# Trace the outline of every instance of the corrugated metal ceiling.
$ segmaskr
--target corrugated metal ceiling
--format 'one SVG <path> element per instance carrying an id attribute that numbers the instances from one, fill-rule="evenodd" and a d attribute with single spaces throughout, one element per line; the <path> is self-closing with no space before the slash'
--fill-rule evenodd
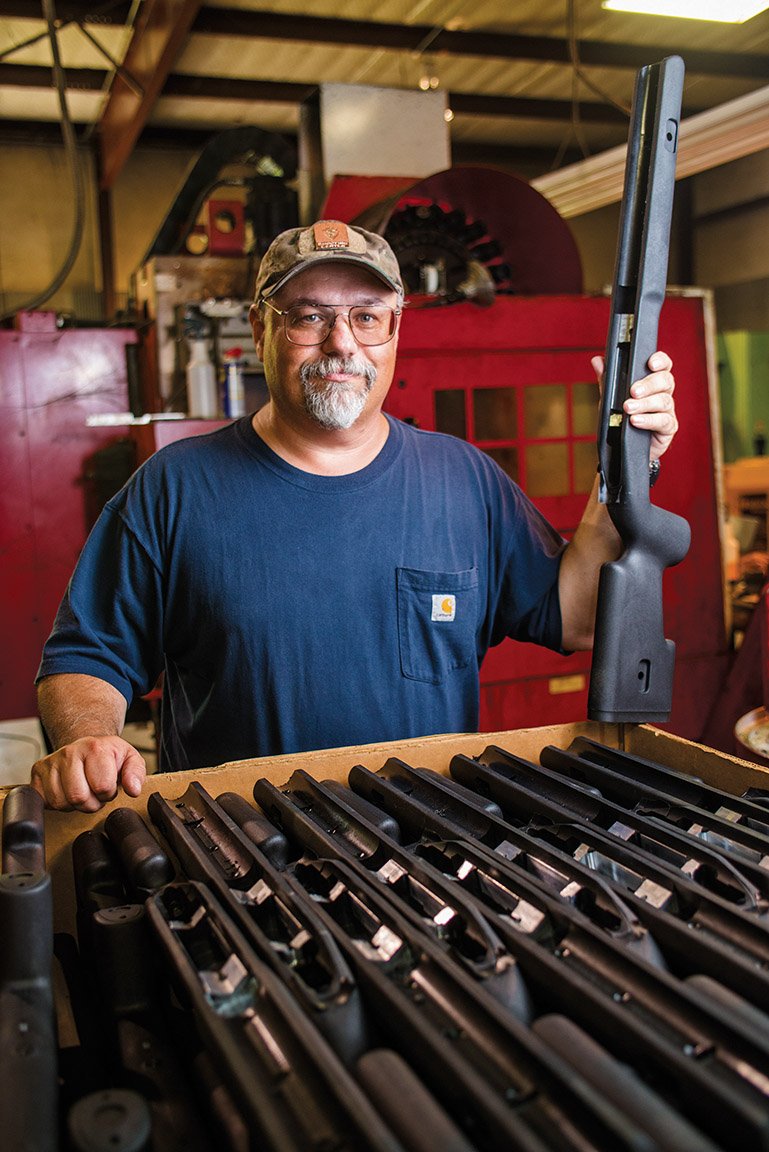
<path id="1" fill-rule="evenodd" d="M 299 102 L 307 90 L 327 81 L 416 89 L 422 76 L 436 77 L 453 108 L 452 145 L 469 157 L 474 150 L 494 150 L 513 165 L 524 158 L 531 174 L 623 142 L 628 128 L 619 108 L 629 105 L 635 72 L 640 63 L 677 50 L 687 62 L 684 115 L 699 112 L 765 86 L 769 81 L 769 12 L 739 27 L 605 12 L 596 0 L 380 0 L 374 17 L 370 0 L 207 0 L 199 5 L 183 0 L 166 0 L 165 8 L 192 11 L 192 24 L 145 119 L 154 133 L 218 129 L 246 123 L 288 134 L 297 131 Z M 57 0 L 60 54 L 67 77 L 69 112 L 81 133 L 97 128 L 108 102 L 114 62 L 123 61 L 134 29 L 140 27 L 154 0 L 107 3 Z M 52 56 L 42 4 L 0 0 L 0 134 L 36 130 L 59 121 L 59 106 L 51 79 Z M 488 32 L 481 45 L 470 38 Z"/>

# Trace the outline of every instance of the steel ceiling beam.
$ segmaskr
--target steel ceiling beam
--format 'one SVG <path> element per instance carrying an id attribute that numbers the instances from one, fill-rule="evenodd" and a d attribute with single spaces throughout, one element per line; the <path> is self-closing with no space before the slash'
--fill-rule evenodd
<path id="1" fill-rule="evenodd" d="M 399 50 L 417 54 L 424 53 L 542 61 L 572 64 L 568 38 L 518 35 L 491 31 L 453 31 L 429 25 L 411 25 L 310 16 L 296 16 L 266 11 L 202 7 L 192 27 L 194 33 L 286 40 Z M 652 60 L 680 51 L 681 47 L 595 41 L 578 38 L 579 62 L 595 66 L 637 69 Z M 750 54 L 690 49 L 686 48 L 687 72 L 769 79 L 769 57 Z"/>
<path id="2" fill-rule="evenodd" d="M 200 6 L 191 29 L 192 33 L 367 47 L 408 52 L 571 63 L 569 40 L 564 37 L 530 36 L 491 31 L 452 31 L 427 24 L 413 25 L 302 15 L 288 15 L 274 12 Z M 579 39 L 578 44 L 580 62 L 584 65 L 634 70 L 655 59 L 679 52 L 685 54 L 688 74 L 715 75 L 769 80 L 769 56 L 750 53 L 688 49 L 681 41 L 664 45 L 618 43 Z M 111 26 L 126 23 L 131 7 L 127 2 L 99 3 L 94 0 L 58 0 L 57 12 L 60 22 L 82 22 Z M 30 17 L 30 0 L 0 0 L 0 17 Z"/>
<path id="3" fill-rule="evenodd" d="M 162 93 L 166 96 L 295 104 L 302 103 L 318 89 L 318 84 L 252 80 L 228 77 L 188 75 L 173 73 L 167 77 Z M 573 112 L 572 103 L 566 100 L 538 99 L 447 91 L 447 101 L 456 114 L 542 120 L 569 120 Z M 0 86 L 51 88 L 53 80 L 51 68 L 40 66 L 0 63 Z M 612 124 L 627 122 L 627 116 L 614 105 L 593 101 L 579 101 L 579 116 L 583 122 Z M 67 89 L 86 91 L 99 91 L 103 89 L 110 75 L 106 70 L 78 68 L 65 70 Z"/>
<path id="4" fill-rule="evenodd" d="M 451 147 L 453 164 L 468 164 L 512 167 L 531 166 L 540 170 L 549 169 L 555 150 L 551 147 L 528 145 L 500 145 L 484 143 L 477 144 L 459 142 Z M 216 132 L 216 128 L 200 129 L 148 125 L 141 134 L 142 147 L 181 151 L 199 151 Z M 19 144 L 47 147 L 61 142 L 61 132 L 58 123 L 50 121 L 0 120 L 0 143 Z M 568 165 L 580 159 L 579 150 L 571 146 L 563 154 L 562 161 Z M 90 126 L 86 123 L 75 123 L 74 127 L 81 136 Z M 280 133 L 289 143 L 297 143 L 291 133 Z"/>

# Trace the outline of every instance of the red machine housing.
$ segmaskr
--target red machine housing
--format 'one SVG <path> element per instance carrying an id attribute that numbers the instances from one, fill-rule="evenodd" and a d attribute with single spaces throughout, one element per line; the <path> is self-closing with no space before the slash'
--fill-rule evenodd
<path id="1" fill-rule="evenodd" d="M 0 610 L 2 621 L 2 643 L 0 647 L 0 720 L 36 716 L 34 680 L 44 642 L 49 633 L 60 600 L 95 514 L 89 464 L 94 453 L 117 440 L 115 427 L 88 427 L 89 415 L 126 412 L 129 408 L 126 347 L 135 343 L 136 333 L 126 329 L 57 329 L 54 315 L 48 312 L 48 322 L 30 324 L 28 330 L 0 331 L 0 460 L 3 466 L 0 487 Z"/>

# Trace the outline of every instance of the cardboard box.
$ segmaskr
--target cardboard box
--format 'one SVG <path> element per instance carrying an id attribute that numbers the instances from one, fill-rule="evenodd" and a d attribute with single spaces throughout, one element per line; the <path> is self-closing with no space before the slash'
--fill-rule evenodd
<path id="1" fill-rule="evenodd" d="M 280 787 L 296 769 L 304 769 L 317 779 L 333 779 L 345 783 L 351 766 L 361 764 L 375 772 L 393 755 L 414 766 L 430 768 L 446 774 L 453 754 L 477 755 L 493 743 L 537 763 L 540 750 L 549 743 L 565 748 L 580 734 L 617 748 L 620 734 L 617 725 L 591 722 L 580 723 L 489 733 L 446 734 L 416 739 L 243 760 L 205 769 L 150 775 L 141 796 L 133 799 L 122 794 L 95 814 L 46 812 L 46 851 L 55 891 L 55 931 L 74 933 L 75 902 L 70 847 L 75 837 L 87 829 L 98 827 L 113 807 L 132 807 L 146 819 L 147 798 L 154 791 L 171 800 L 182 795 L 193 780 L 199 781 L 214 798 L 227 790 L 238 793 L 253 803 L 252 789 L 254 781 L 263 777 Z M 625 746 L 628 751 L 696 777 L 714 786 L 739 795 L 750 787 L 769 787 L 769 769 L 693 743 L 652 726 L 625 726 Z"/>

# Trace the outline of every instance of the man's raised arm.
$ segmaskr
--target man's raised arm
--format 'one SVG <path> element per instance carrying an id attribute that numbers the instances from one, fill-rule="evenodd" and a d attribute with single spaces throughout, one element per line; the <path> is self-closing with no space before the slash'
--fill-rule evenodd
<path id="1" fill-rule="evenodd" d="M 559 576 L 559 593 L 562 621 L 562 647 L 568 650 L 583 650 L 592 648 L 600 571 L 602 564 L 618 559 L 622 549 L 622 543 L 605 506 L 598 502 L 598 477 L 579 525 L 563 556 Z M 674 399 L 675 382 L 670 357 L 658 350 L 649 359 L 650 374 L 633 384 L 624 407 L 633 426 L 650 431 L 650 460 L 659 459 L 671 444 L 678 428 Z M 603 370 L 603 360 L 597 356 L 592 364 L 599 378 Z"/>

